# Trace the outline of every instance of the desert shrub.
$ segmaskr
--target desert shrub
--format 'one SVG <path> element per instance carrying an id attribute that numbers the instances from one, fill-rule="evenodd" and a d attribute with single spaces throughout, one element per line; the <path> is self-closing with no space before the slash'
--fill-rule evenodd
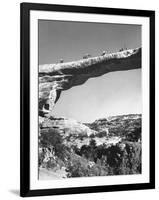
<path id="1" fill-rule="evenodd" d="M 112 170 L 113 174 L 117 175 L 120 174 L 137 174 L 141 173 L 141 143 L 137 142 L 127 142 L 119 144 L 109 147 L 107 150 L 106 157 L 107 155 L 107 164 Z"/>
<path id="2" fill-rule="evenodd" d="M 104 176 L 108 175 L 108 169 L 104 166 L 97 164 L 96 164 L 91 168 L 90 168 L 89 172 L 89 176 Z"/>
<path id="3" fill-rule="evenodd" d="M 54 161 L 54 159 L 50 159 L 48 162 L 44 163 L 42 163 L 42 167 L 44 167 L 48 169 L 52 169 L 56 171 L 58 169 L 62 169 L 60 168 L 65 167 L 65 165 L 64 161 L 63 161 L 57 157 Z"/>
<path id="4" fill-rule="evenodd" d="M 97 145 L 95 140 L 93 139 L 91 139 L 89 143 L 89 145 L 93 151 L 94 148 L 96 148 L 96 144 Z"/>
<path id="5" fill-rule="evenodd" d="M 97 146 L 96 145 L 96 141 L 93 139 L 91 139 L 89 143 L 89 145 L 84 145 L 82 146 L 80 151 L 80 155 L 83 156 L 89 160 L 95 161 L 96 155 L 95 157 L 96 151 L 95 153 Z"/>
<path id="6" fill-rule="evenodd" d="M 139 127 L 135 128 L 131 133 L 130 131 L 127 135 L 126 133 L 126 140 L 134 142 L 137 142 L 140 138 L 141 140 L 141 127 Z"/>
<path id="7" fill-rule="evenodd" d="M 96 146 L 94 142 L 90 142 L 93 144 L 91 145 L 83 145 L 79 151 L 79 155 L 82 156 L 88 160 L 92 160 L 93 161 L 99 166 L 99 165 L 106 171 L 107 175 L 131 174 L 137 174 L 141 173 L 141 143 L 139 142 L 130 142 L 126 141 L 128 142 L 117 143 L 119 144 L 108 146 L 103 144 L 103 145 Z"/>
<path id="8" fill-rule="evenodd" d="M 39 168 L 41 166 L 45 157 L 45 153 L 42 149 L 41 153 L 39 150 L 38 161 Z"/>
<path id="9" fill-rule="evenodd" d="M 80 147 L 79 149 L 77 145 L 71 145 L 71 150 L 75 152 L 74 153 L 78 154 L 79 156 L 80 152 Z"/>
<path id="10" fill-rule="evenodd" d="M 117 145 L 113 147 L 113 152 L 111 147 L 110 149 L 109 147 L 109 152 L 107 156 L 107 164 L 112 168 L 113 174 L 117 175 L 120 174 L 137 174 L 141 173 L 141 143 L 137 142 L 128 142 L 121 144 L 117 144 Z M 124 148 L 120 145 L 124 145 L 125 146 Z"/>
<path id="11" fill-rule="evenodd" d="M 62 167 L 65 167 L 65 162 L 63 160 L 59 159 L 57 159 L 57 164 L 61 170 Z"/>
<path id="12" fill-rule="evenodd" d="M 107 155 L 106 153 L 107 157 L 107 162 L 110 166 L 114 168 L 119 167 L 120 164 L 122 160 L 122 155 L 123 153 L 118 145 L 113 145 L 107 149 Z"/>
<path id="13" fill-rule="evenodd" d="M 72 154 L 70 157 L 69 162 L 68 160 L 66 171 L 68 172 L 67 176 L 70 177 L 87 177 L 89 173 L 88 174 L 89 169 L 88 168 L 88 164 L 87 160 L 75 154 Z"/>
<path id="14" fill-rule="evenodd" d="M 125 154 L 124 158 L 125 158 L 124 162 L 122 162 L 126 165 L 126 169 L 129 169 L 129 174 L 137 174 L 141 173 L 141 158 L 142 154 L 141 149 L 141 143 L 139 142 L 126 142 L 125 145 L 126 145 L 125 150 L 126 151 Z M 124 165 L 123 168 L 124 170 Z"/>
<path id="15" fill-rule="evenodd" d="M 43 164 L 45 168 L 50 169 L 50 168 L 53 169 L 57 168 L 57 164 L 55 160 L 50 159 L 49 161 L 44 164 Z"/>
<path id="16" fill-rule="evenodd" d="M 107 132 L 106 131 L 102 131 L 98 133 L 97 132 L 96 137 L 97 137 L 101 138 L 107 136 Z"/>
<path id="17" fill-rule="evenodd" d="M 65 163 L 70 154 L 70 150 L 69 147 L 68 147 L 63 144 L 63 139 L 59 132 L 58 131 L 54 129 L 51 129 L 47 132 L 43 130 L 39 137 L 39 145 L 42 150 L 43 151 L 39 152 L 39 167 L 43 167 L 49 169 L 49 168 L 56 169 L 60 168 L 63 166 L 65 166 Z"/>
<path id="18" fill-rule="evenodd" d="M 92 134 L 88 137 L 92 138 L 95 138 L 95 134 Z"/>
<path id="19" fill-rule="evenodd" d="M 80 150 L 79 152 L 79 156 L 80 155 L 88 159 L 91 157 L 91 147 L 87 145 L 83 145 Z"/>
<path id="20" fill-rule="evenodd" d="M 63 144 L 63 139 L 59 132 L 58 131 L 54 129 L 50 129 L 50 130 L 47 131 L 49 132 L 45 132 L 41 133 L 41 136 L 39 137 L 40 141 L 40 146 L 48 148 L 49 147 L 53 147 L 55 152 L 55 155 L 62 159 L 64 158 L 68 148 Z"/>
<path id="21" fill-rule="evenodd" d="M 99 164 L 95 164 L 94 162 L 93 166 L 90 166 L 90 161 L 82 157 L 75 154 L 72 154 L 69 161 L 67 165 L 66 171 L 68 172 L 68 177 L 80 177 L 97 176 L 104 176 L 108 174 L 105 167 Z"/>
<path id="22" fill-rule="evenodd" d="M 64 161 L 63 161 L 57 157 L 55 160 L 51 159 L 46 163 L 44 167 L 48 169 L 50 169 L 50 168 L 55 170 L 60 169 L 65 166 L 65 165 Z"/>

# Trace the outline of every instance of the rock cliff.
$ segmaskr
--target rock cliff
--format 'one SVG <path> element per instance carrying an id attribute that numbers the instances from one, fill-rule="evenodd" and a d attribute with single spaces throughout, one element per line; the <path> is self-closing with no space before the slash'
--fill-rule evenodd
<path id="1" fill-rule="evenodd" d="M 127 115 L 122 115 L 99 119 L 96 120 L 92 123 L 82 123 L 77 121 L 73 119 L 61 118 L 55 118 L 39 117 L 39 123 L 40 129 L 39 131 L 40 135 L 45 135 L 45 134 L 50 132 L 51 134 L 58 133 L 63 137 L 65 145 L 68 146 L 74 145 L 78 147 L 78 148 L 82 146 L 83 145 L 88 145 L 90 141 L 92 138 L 96 141 L 97 145 L 115 143 L 117 143 L 122 140 L 127 140 L 135 142 L 141 140 L 141 131 L 142 115 L 140 114 L 131 114 Z"/>
<path id="2" fill-rule="evenodd" d="M 74 86 L 80 85 L 85 83 L 88 79 L 93 77 L 97 77 L 110 72 L 116 71 L 129 70 L 134 69 L 141 68 L 141 48 L 136 48 L 138 49 L 133 49 L 115 53 L 107 54 L 95 57 L 91 57 L 79 60 L 80 61 L 75 61 L 63 63 L 53 64 L 40 65 L 39 68 L 39 115 L 44 116 L 44 114 L 49 113 L 53 110 L 54 105 L 57 101 L 59 99 L 60 95 L 63 90 L 67 90 Z"/>
<path id="3" fill-rule="evenodd" d="M 88 136 L 96 131 L 90 129 L 89 127 L 84 124 L 73 119 L 62 118 L 55 118 L 39 117 L 40 133 L 44 133 L 50 131 L 48 130 L 57 131 L 63 136 L 65 136 L 65 137 L 70 135 L 79 136 L 79 135 Z"/>

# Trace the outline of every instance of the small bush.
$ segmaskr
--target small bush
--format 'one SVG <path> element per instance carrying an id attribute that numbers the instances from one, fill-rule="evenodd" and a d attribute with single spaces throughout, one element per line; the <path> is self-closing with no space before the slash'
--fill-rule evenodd
<path id="1" fill-rule="evenodd" d="M 108 174 L 108 171 L 107 173 L 106 168 L 98 164 L 94 164 L 92 167 L 89 165 L 89 161 L 86 159 L 80 156 L 75 155 L 77 154 L 72 154 L 68 163 L 66 171 L 68 172 L 68 177 L 81 177 L 98 176 L 103 176 Z"/>

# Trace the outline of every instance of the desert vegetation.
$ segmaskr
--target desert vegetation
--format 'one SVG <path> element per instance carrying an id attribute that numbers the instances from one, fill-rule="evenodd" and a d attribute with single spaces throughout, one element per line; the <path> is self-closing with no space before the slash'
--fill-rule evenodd
<path id="1" fill-rule="evenodd" d="M 63 132 L 57 128 L 55 129 L 51 128 L 47 129 L 41 129 L 39 137 L 39 168 L 46 168 L 47 170 L 60 171 L 62 168 L 65 172 L 65 178 L 76 177 L 104 176 L 113 175 L 140 174 L 142 170 L 141 159 L 142 152 L 141 151 L 141 116 L 133 116 L 130 115 L 126 116 L 115 117 L 110 119 L 100 119 L 91 124 L 85 124 L 94 132 L 88 136 L 86 133 L 82 135 L 80 132 L 80 134 L 71 132 L 68 128 L 69 134 L 65 131 Z M 115 137 L 121 138 L 116 143 L 110 142 L 113 137 Z M 77 143 L 80 142 L 80 145 Z"/>

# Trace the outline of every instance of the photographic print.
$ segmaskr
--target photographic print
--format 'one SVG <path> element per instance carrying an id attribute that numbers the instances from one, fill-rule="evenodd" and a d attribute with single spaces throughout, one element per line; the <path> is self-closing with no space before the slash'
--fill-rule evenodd
<path id="1" fill-rule="evenodd" d="M 100 23 L 57 21 L 51 21 L 39 20 L 39 99 L 39 179 L 54 179 L 80 177 L 103 176 L 134 174 L 140 174 L 142 170 L 142 100 L 141 77 L 141 26 L 139 25 Z"/>
<path id="2" fill-rule="evenodd" d="M 155 88 L 154 41 L 155 33 L 154 29 L 155 19 L 154 11 L 148 11 L 121 9 L 55 5 L 22 3 L 21 8 L 21 173 L 20 178 L 21 196 L 51 195 L 96 192 L 148 189 L 155 188 Z"/>

